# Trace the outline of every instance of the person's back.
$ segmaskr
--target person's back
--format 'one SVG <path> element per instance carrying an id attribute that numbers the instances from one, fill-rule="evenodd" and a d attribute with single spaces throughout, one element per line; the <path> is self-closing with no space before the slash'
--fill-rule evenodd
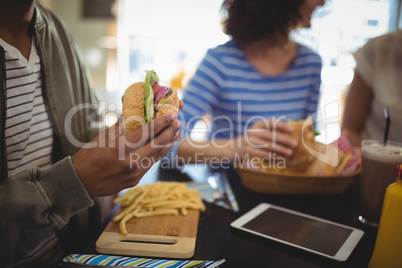
<path id="1" fill-rule="evenodd" d="M 342 130 L 346 132 L 353 145 L 359 147 L 362 139 L 383 139 L 386 122 L 383 109 L 388 108 L 391 120 L 389 136 L 389 140 L 398 141 L 402 141 L 402 106 L 402 30 L 398 30 L 372 39 L 355 53 L 356 64 L 355 76 L 351 84 L 347 95 L 344 114 L 342 124 Z"/>

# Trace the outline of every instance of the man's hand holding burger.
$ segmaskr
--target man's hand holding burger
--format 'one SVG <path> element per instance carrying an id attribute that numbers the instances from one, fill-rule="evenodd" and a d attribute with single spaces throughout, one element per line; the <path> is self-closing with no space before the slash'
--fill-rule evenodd
<path id="1" fill-rule="evenodd" d="M 124 134 L 119 122 L 98 135 L 72 157 L 72 161 L 77 173 L 90 196 L 105 196 L 114 194 L 126 188 L 135 186 L 152 165 L 163 157 L 180 137 L 181 122 L 177 118 L 177 114 L 182 105 L 177 97 L 177 92 L 170 89 L 160 93 L 157 101 L 152 100 L 155 94 L 144 91 L 152 88 L 145 89 L 145 84 L 140 82 L 132 85 L 127 90 L 123 99 Z M 148 72 L 146 83 L 151 84 L 150 73 Z M 152 78 L 157 78 L 156 73 L 151 73 Z M 144 92 L 134 92 L 133 88 Z M 162 99 L 163 103 L 157 103 Z M 152 104 L 151 108 L 147 105 Z"/>

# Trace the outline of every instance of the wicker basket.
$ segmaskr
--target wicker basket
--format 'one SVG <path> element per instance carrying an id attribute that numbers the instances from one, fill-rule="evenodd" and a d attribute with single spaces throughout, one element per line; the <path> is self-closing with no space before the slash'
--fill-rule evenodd
<path id="1" fill-rule="evenodd" d="M 353 181 L 356 175 L 361 171 L 359 170 L 351 174 L 344 175 L 324 176 L 312 176 L 308 177 L 304 174 L 294 172 L 292 173 L 283 174 L 264 172 L 254 169 L 241 168 L 243 169 L 238 169 L 239 176 L 244 187 L 255 192 L 271 194 L 314 194 L 331 195 L 343 193 Z"/>

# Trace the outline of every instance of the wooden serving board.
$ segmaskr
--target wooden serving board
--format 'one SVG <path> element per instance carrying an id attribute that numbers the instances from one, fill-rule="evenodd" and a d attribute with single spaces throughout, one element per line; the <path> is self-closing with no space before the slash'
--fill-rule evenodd
<path id="1" fill-rule="evenodd" d="M 152 216 L 148 217 L 130 219 L 126 224 L 128 235 L 121 234 L 118 222 L 110 221 L 106 228 L 96 242 L 96 249 L 99 253 L 110 254 L 136 256 L 158 257 L 171 258 L 179 258 L 181 259 L 190 258 L 194 255 L 198 225 L 199 217 L 199 210 L 189 209 L 187 216 L 179 215 L 175 216 L 171 215 Z"/>

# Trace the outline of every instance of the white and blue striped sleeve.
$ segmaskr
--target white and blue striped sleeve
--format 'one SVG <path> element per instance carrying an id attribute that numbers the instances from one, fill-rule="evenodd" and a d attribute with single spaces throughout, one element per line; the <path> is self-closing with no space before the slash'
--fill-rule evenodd
<path id="1" fill-rule="evenodd" d="M 199 65 L 196 72 L 186 88 L 183 97 L 183 108 L 179 113 L 178 119 L 182 122 L 182 126 L 180 130 L 182 134 L 182 140 L 189 136 L 195 125 L 198 120 L 201 120 L 204 115 L 211 113 L 214 108 L 219 102 L 219 89 L 223 80 L 223 74 L 213 52 L 209 50 L 204 58 Z M 177 156 L 177 150 L 181 142 L 177 142 L 171 149 L 167 155 L 171 163 L 172 158 Z"/>

